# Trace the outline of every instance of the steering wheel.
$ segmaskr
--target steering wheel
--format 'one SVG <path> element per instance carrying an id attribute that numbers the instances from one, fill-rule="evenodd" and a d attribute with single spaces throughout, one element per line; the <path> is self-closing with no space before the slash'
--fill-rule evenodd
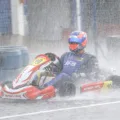
<path id="1" fill-rule="evenodd" d="M 56 55 L 53 53 L 45 53 L 45 55 L 47 55 L 53 63 L 55 65 L 59 71 L 61 71 L 62 67 L 60 58 Z"/>

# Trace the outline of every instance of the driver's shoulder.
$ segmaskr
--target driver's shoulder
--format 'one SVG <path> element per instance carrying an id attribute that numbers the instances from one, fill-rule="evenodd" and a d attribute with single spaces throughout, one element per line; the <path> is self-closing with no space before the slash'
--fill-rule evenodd
<path id="1" fill-rule="evenodd" d="M 97 57 L 94 55 L 86 52 L 84 55 L 84 57 L 88 62 L 91 61 L 98 62 Z"/>
<path id="2" fill-rule="evenodd" d="M 85 52 L 84 55 L 85 56 L 89 58 L 96 58 L 96 56 L 87 52 Z"/>

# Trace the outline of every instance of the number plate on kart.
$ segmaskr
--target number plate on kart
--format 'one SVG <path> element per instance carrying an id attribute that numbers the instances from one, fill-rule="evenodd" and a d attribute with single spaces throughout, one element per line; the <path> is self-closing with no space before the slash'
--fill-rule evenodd
<path id="1" fill-rule="evenodd" d="M 41 57 L 37 57 L 32 63 L 33 66 L 39 65 L 44 63 L 48 61 L 47 57 L 43 56 L 39 56 Z"/>

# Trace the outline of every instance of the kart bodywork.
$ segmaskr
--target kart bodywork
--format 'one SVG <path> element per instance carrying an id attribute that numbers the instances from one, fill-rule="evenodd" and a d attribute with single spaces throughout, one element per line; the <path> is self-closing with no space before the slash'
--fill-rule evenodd
<path id="1" fill-rule="evenodd" d="M 1 98 L 18 99 L 31 99 L 29 100 L 38 99 L 45 99 L 55 96 L 58 91 L 57 90 L 55 91 L 51 88 L 49 92 L 48 93 L 50 94 L 42 94 L 41 96 L 41 88 L 32 84 L 32 79 L 34 75 L 37 70 L 43 71 L 44 68 L 48 66 L 52 63 L 51 59 L 46 55 L 45 54 L 41 54 L 34 59 L 32 63 L 25 67 L 22 72 L 18 75 L 16 79 L 10 82 L 10 81 L 5 82 L 0 84 L 0 96 Z M 104 81 L 94 82 L 77 85 L 80 86 L 77 88 L 80 94 L 84 93 L 85 92 L 93 91 L 102 92 L 102 91 L 110 89 L 112 87 L 113 81 L 111 80 L 108 80 Z M 66 84 L 60 93 L 59 95 L 61 95 L 61 92 L 62 92 L 62 96 L 71 94 L 72 92 L 72 95 L 75 95 L 76 90 L 76 86 L 71 83 L 66 83 Z M 44 82 L 48 82 L 44 79 L 39 81 L 41 82 L 42 80 L 42 84 L 44 84 Z M 68 93 L 69 94 L 66 94 L 64 93 Z"/>
<path id="2" fill-rule="evenodd" d="M 9 81 L 7 81 L 3 83 L 1 83 L 0 88 L 0 97 L 4 98 L 19 99 L 37 99 L 39 97 L 40 100 L 43 97 L 39 95 L 41 90 L 37 87 L 33 85 L 32 86 L 32 81 L 31 81 L 34 74 L 37 70 L 41 70 L 42 72 L 43 68 L 44 68 L 50 64 L 51 64 L 51 61 L 49 57 L 45 55 L 41 54 L 42 55 L 37 56 L 32 63 L 32 64 L 29 65 L 25 67 L 23 71 L 18 75 L 16 79 L 11 82 Z"/>

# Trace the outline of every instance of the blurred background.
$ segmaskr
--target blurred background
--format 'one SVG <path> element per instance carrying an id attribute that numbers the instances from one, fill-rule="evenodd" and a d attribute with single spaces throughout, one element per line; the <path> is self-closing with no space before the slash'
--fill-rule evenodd
<path id="1" fill-rule="evenodd" d="M 68 37 L 71 31 L 76 30 L 81 30 L 87 32 L 88 36 L 88 45 L 86 51 L 91 53 L 97 56 L 101 67 L 108 68 L 112 68 L 119 69 L 119 62 L 120 54 L 119 56 L 120 42 L 120 4 L 119 0 L 0 0 L 0 45 L 3 46 L 14 45 L 27 46 L 30 54 L 30 59 L 31 59 L 38 54 L 48 52 L 53 52 L 59 55 L 63 54 L 66 51 L 68 51 L 68 47 L 67 43 Z"/>

